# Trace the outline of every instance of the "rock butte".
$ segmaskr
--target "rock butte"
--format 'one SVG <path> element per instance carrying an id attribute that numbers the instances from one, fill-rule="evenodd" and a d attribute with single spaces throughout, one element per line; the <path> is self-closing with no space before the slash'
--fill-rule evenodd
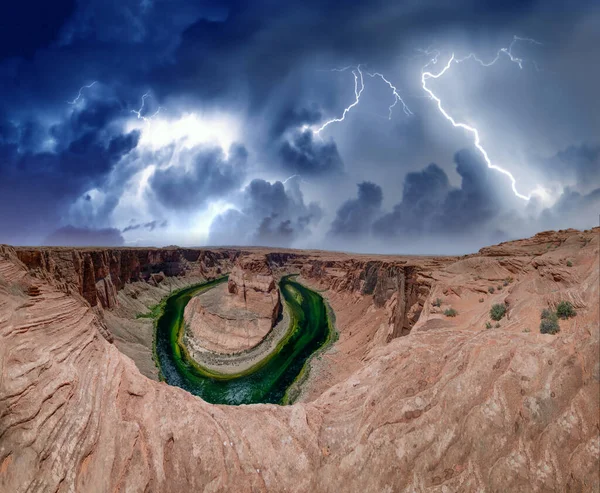
<path id="1" fill-rule="evenodd" d="M 228 284 L 220 286 L 192 299 L 186 307 L 184 317 L 187 326 L 188 344 L 198 350 L 203 350 L 223 354 L 239 353 L 253 348 L 261 342 L 275 325 L 281 308 L 279 292 L 276 286 L 274 277 L 264 255 L 238 259 L 229 276 Z"/>
<path id="2" fill-rule="evenodd" d="M 599 491 L 599 369 L 599 230 L 543 232 L 529 239 L 504 243 L 464 257 L 406 257 L 355 255 L 327 252 L 259 249 L 96 249 L 0 247 L 0 491 L 170 491 L 360 491 Z M 305 285 L 322 291 L 334 310 L 340 338 L 320 359 L 314 359 L 298 403 L 290 406 L 258 405 L 234 407 L 211 405 L 178 388 L 153 380 L 157 373 L 152 361 L 152 321 L 134 318 L 176 288 L 229 272 L 247 258 L 260 257 L 276 276 L 284 272 L 297 272 Z M 539 334 L 540 310 L 567 299 L 576 307 L 577 317 L 561 321 L 558 335 Z M 505 302 L 509 308 L 499 328 L 485 329 L 491 304 Z M 442 315 L 449 306 L 459 311 L 455 318 Z"/>

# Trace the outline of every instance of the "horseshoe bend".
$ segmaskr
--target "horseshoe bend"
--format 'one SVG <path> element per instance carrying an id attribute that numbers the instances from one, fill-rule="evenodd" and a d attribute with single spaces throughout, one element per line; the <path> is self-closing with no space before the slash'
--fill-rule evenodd
<path id="1" fill-rule="evenodd" d="M 483 248 L 476 254 L 455 257 L 371 255 L 320 251 L 259 248 L 93 248 L 0 246 L 0 492 L 38 492 L 339 491 L 599 491 L 598 457 L 600 453 L 599 228 L 588 230 L 545 231 L 532 237 Z"/>

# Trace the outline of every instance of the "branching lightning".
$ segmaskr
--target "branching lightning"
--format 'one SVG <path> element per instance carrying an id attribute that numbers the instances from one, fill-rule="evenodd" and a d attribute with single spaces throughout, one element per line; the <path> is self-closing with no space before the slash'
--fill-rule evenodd
<path id="1" fill-rule="evenodd" d="M 491 162 L 489 155 L 481 143 L 481 138 L 477 129 L 463 122 L 456 121 L 444 107 L 441 100 L 427 85 L 428 79 L 439 79 L 448 72 L 453 63 L 457 64 L 472 60 L 484 67 L 490 67 L 500 60 L 503 55 L 507 56 L 511 62 L 516 63 L 522 70 L 526 60 L 513 54 L 513 48 L 517 42 L 526 42 L 541 45 L 536 39 L 513 36 L 511 43 L 506 47 L 500 48 L 489 62 L 484 61 L 475 54 L 471 53 L 459 59 L 452 53 L 445 66 L 436 74 L 426 69 L 431 66 L 437 64 L 442 52 L 438 50 L 433 50 L 429 48 L 425 50 L 418 50 L 421 54 L 431 57 L 421 70 L 421 85 L 427 97 L 433 100 L 441 114 L 455 127 L 465 130 L 472 135 L 474 145 L 483 157 L 488 167 L 505 175 L 510 179 L 513 192 L 518 197 L 524 200 L 529 200 L 532 194 L 524 195 L 518 192 L 515 179 L 511 172 Z M 363 73 L 359 65 L 355 67 L 350 66 L 331 70 L 341 72 L 351 69 L 354 76 L 355 94 L 355 101 L 343 110 L 341 117 L 328 120 L 314 132 L 319 135 L 330 124 L 344 121 L 347 114 L 350 110 L 359 104 L 360 97 L 365 87 Z M 401 102 L 405 115 L 410 116 L 414 114 L 408 107 L 395 86 L 382 74 L 378 72 L 366 72 L 370 78 L 380 77 L 389 87 L 394 97 L 394 102 L 389 107 L 388 120 L 392 117 L 393 108 Z M 534 68 L 539 72 L 539 67 L 535 62 L 531 61 Z M 302 127 L 303 131 L 310 127 L 306 125 Z"/>
<path id="2" fill-rule="evenodd" d="M 140 108 L 137 110 L 131 110 L 131 114 L 132 113 L 136 114 L 137 118 L 142 120 L 148 124 L 154 117 L 158 115 L 162 108 L 159 106 L 156 112 L 149 116 L 144 116 L 142 113 L 144 109 L 145 103 L 146 98 L 150 96 L 150 91 L 148 91 L 142 95 Z"/>
<path id="3" fill-rule="evenodd" d="M 514 36 L 512 41 L 507 48 L 501 48 L 490 62 L 485 62 L 472 53 L 458 60 L 453 52 L 448 61 L 442 70 L 436 74 L 425 70 L 429 65 L 436 64 L 440 55 L 439 51 L 424 51 L 425 54 L 434 55 L 432 59 L 423 67 L 421 74 L 421 84 L 423 89 L 436 104 L 439 111 L 453 126 L 467 131 L 473 135 L 475 146 L 483 157 L 488 167 L 497 171 L 505 175 L 510 179 L 513 192 L 518 197 L 524 200 L 529 200 L 532 194 L 524 195 L 518 192 L 516 185 L 516 180 L 512 174 L 507 170 L 492 163 L 486 150 L 482 145 L 479 133 L 477 129 L 462 122 L 458 122 L 445 110 L 439 97 L 435 95 L 431 89 L 427 87 L 427 80 L 432 79 L 438 79 L 444 75 L 450 68 L 453 63 L 461 63 L 467 60 L 472 59 L 484 67 L 488 67 L 495 64 L 503 54 L 507 55 L 511 61 L 518 64 L 519 68 L 523 67 L 524 60 L 512 54 L 512 48 L 517 41 L 525 41 L 537 44 L 541 44 L 533 39 Z"/>
<path id="4" fill-rule="evenodd" d="M 489 62 L 484 62 L 473 53 L 470 54 L 460 59 L 455 59 L 456 63 L 460 63 L 469 59 L 472 59 L 484 67 L 488 67 L 495 64 L 504 53 L 508 56 L 512 62 L 516 63 L 521 70 L 523 67 L 524 59 L 514 56 L 512 50 L 516 42 L 521 41 L 528 42 L 534 44 L 540 45 L 543 44 L 531 38 L 526 38 L 517 36 L 513 36 L 512 40 L 508 47 L 500 48 L 497 52 L 495 57 Z M 533 65 L 537 68 L 537 64 L 533 61 Z"/>
<path id="5" fill-rule="evenodd" d="M 92 87 L 99 82 L 94 80 L 91 84 L 82 86 L 79 90 L 78 94 L 77 94 L 76 98 L 71 101 L 67 101 L 68 104 L 73 105 L 77 104 L 81 99 L 83 97 L 83 93 L 84 89 L 88 89 Z"/>
<path id="6" fill-rule="evenodd" d="M 359 103 L 361 95 L 364 89 L 364 83 L 363 74 L 361 70 L 360 65 L 358 65 L 355 70 L 351 70 L 354 77 L 355 95 L 355 101 L 350 105 L 344 109 L 342 116 L 338 118 L 334 118 L 325 122 L 321 127 L 316 130 L 317 135 L 322 131 L 329 125 L 336 122 L 340 122 L 344 120 L 348 112 Z M 332 69 L 335 71 L 343 71 L 347 70 L 352 67 L 347 67 L 340 69 Z"/>
<path id="7" fill-rule="evenodd" d="M 354 102 L 344 109 L 341 117 L 328 120 L 319 128 L 314 132 L 318 135 L 328 126 L 333 123 L 337 123 L 343 121 L 349 111 L 359 103 L 361 95 L 365 87 L 363 73 L 359 64 L 356 67 L 350 66 L 332 69 L 329 71 L 339 72 L 343 72 L 353 68 L 352 73 L 354 77 L 355 94 L 355 98 Z M 367 75 L 372 78 L 379 77 L 391 88 L 394 99 L 393 104 L 389 106 L 388 119 L 391 120 L 393 109 L 399 102 L 402 104 L 403 110 L 406 115 L 409 116 L 414 115 L 398 92 L 397 88 L 382 74 L 378 72 L 371 73 L 367 71 Z M 307 126 L 302 129 L 306 130 Z"/>
<path id="8" fill-rule="evenodd" d="M 380 77 L 392 90 L 394 97 L 394 102 L 390 107 L 389 105 L 389 110 L 388 119 L 391 120 L 393 109 L 399 101 L 402 104 L 404 113 L 408 116 L 414 115 L 408 107 L 398 92 L 396 87 L 379 72 L 374 73 L 367 73 L 371 77 Z"/>

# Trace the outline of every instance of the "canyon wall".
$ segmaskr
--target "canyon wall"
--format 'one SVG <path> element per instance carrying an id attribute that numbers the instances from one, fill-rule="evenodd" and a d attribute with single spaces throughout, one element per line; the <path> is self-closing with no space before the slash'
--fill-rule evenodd
<path id="1" fill-rule="evenodd" d="M 275 251 L 257 254 L 256 249 L 238 250 L 234 249 L 148 248 L 107 249 L 55 247 L 17 247 L 14 252 L 35 278 L 49 282 L 67 294 L 79 294 L 93 307 L 112 310 L 120 303 L 118 294 L 127 284 L 144 282 L 157 287 L 165 278 L 176 277 L 191 283 L 229 273 L 228 291 L 247 299 L 246 304 L 255 306 L 262 301 L 261 293 L 276 293 L 276 276 L 296 272 L 318 283 L 322 288 L 337 292 L 355 292 L 371 298 L 377 308 L 385 308 L 389 318 L 388 340 L 408 333 L 418 318 L 430 288 L 430 282 L 425 275 L 427 270 L 443 265 L 449 258 L 423 258 L 419 260 L 384 260 L 378 261 L 349 257 L 343 260 L 323 260 L 321 255 L 310 252 Z M 280 301 L 278 296 L 270 308 L 271 326 L 275 324 L 280 308 Z"/>
<path id="2" fill-rule="evenodd" d="M 20 247 L 15 249 L 17 257 L 30 271 L 34 276 L 49 282 L 68 294 L 77 292 L 93 307 L 99 305 L 104 308 L 113 308 L 117 303 L 117 293 L 128 283 L 143 281 L 153 284 L 159 284 L 165 276 L 172 277 L 191 276 L 209 278 L 215 277 L 229 270 L 232 263 L 240 254 L 240 250 L 217 249 L 213 250 L 174 248 L 152 249 L 107 249 L 55 247 Z"/>
<path id="3" fill-rule="evenodd" d="M 151 318 L 143 316 L 173 290 L 228 273 L 230 277 L 226 290 L 233 296 L 227 306 L 238 311 L 245 309 L 239 324 L 228 320 L 227 309 L 221 311 L 219 300 L 208 300 L 208 305 L 215 305 L 207 314 L 200 299 L 193 299 L 187 310 L 189 320 L 201 321 L 192 325 L 206 329 L 199 337 L 190 339 L 199 351 L 204 347 L 229 353 L 246 350 L 262 341 L 281 313 L 281 302 L 276 284 L 279 276 L 298 272 L 306 282 L 314 283 L 318 289 L 326 290 L 326 296 L 345 293 L 360 296 L 366 306 L 373 306 L 385 321 L 376 336 L 370 335 L 370 343 L 363 348 L 365 354 L 377 343 L 408 334 L 421 313 L 429 288 L 428 270 L 444 264 L 448 259 L 420 257 L 414 258 L 383 257 L 375 261 L 368 257 L 326 252 L 281 250 L 217 248 L 213 249 L 171 248 L 114 248 L 20 247 L 14 249 L 15 254 L 33 277 L 54 286 L 66 294 L 80 297 L 94 309 L 107 341 L 115 343 L 120 351 L 132 358 L 144 375 L 157 380 L 159 375 L 153 357 L 154 330 Z M 208 298 L 214 297 L 215 293 L 207 293 Z M 190 317 L 197 311 L 200 317 Z"/>
<path id="4" fill-rule="evenodd" d="M 364 260 L 352 259 L 339 261 L 331 260 L 309 260 L 301 269 L 301 273 L 304 278 L 316 281 L 318 285 L 338 293 L 353 293 L 365 297 L 372 297 L 373 305 L 377 308 L 384 308 L 388 317 L 388 329 L 386 337 L 387 342 L 397 337 L 407 335 L 418 320 L 430 290 L 432 281 L 428 272 L 454 260 L 450 258 L 436 258 L 423 257 L 418 259 L 400 260 Z"/>

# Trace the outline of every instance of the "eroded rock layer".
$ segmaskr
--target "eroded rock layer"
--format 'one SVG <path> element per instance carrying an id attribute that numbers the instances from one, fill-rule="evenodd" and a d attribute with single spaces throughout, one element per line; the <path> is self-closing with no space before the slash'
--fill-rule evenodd
<path id="1" fill-rule="evenodd" d="M 10 247 L 0 247 L 0 492 L 135 491 L 599 491 L 599 230 L 552 232 L 482 250 L 479 254 L 453 259 L 370 257 L 318 252 L 267 252 L 273 269 L 302 272 L 302 281 L 324 292 L 336 315 L 340 339 L 312 368 L 302 402 L 290 406 L 212 406 L 184 391 L 144 377 L 133 362 L 109 342 L 97 311 L 74 289 L 68 292 L 58 275 L 27 263 L 28 257 Z M 541 334 L 539 308 L 553 307 L 562 299 L 572 301 L 578 315 L 561 321 L 558 335 Z M 499 327 L 485 328 L 492 303 L 506 303 L 508 310 Z M 120 296 L 146 290 L 139 280 L 118 291 Z M 71 258 L 85 257 L 81 250 L 65 251 Z M 443 313 L 452 307 L 458 312 L 454 318 Z M 64 264 L 64 272 L 83 272 Z M 66 286 L 83 286 L 67 279 Z M 398 337 L 408 325 L 409 335 Z"/>
<path id="2" fill-rule="evenodd" d="M 228 284 L 213 289 L 193 298 L 186 307 L 184 317 L 189 344 L 195 351 L 202 350 L 224 354 L 239 353 L 253 348 L 263 341 L 275 324 L 280 313 L 281 307 L 280 297 L 273 274 L 264 255 L 253 255 L 238 259 L 229 275 Z"/>

